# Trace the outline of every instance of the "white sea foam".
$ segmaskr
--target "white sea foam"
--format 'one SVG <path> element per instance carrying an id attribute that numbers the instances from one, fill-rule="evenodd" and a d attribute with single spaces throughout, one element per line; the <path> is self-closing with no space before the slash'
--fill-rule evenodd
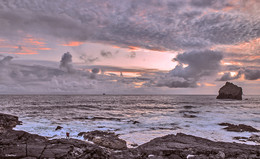
<path id="1" fill-rule="evenodd" d="M 184 133 L 207 138 L 214 141 L 235 142 L 241 142 L 232 138 L 238 136 L 249 137 L 253 134 L 260 135 L 260 133 L 240 132 L 229 132 L 223 129 L 224 127 L 217 124 L 224 122 L 235 124 L 243 124 L 250 125 L 255 128 L 260 130 L 260 97 L 256 96 L 247 96 L 248 100 L 237 101 L 227 100 L 216 100 L 214 96 L 118 96 L 89 96 L 85 95 L 79 96 L 51 96 L 30 95 L 26 96 L 1 96 L 0 101 L 0 111 L 6 113 L 16 115 L 23 121 L 23 125 L 19 125 L 14 129 L 28 131 L 28 132 L 45 136 L 52 138 L 66 138 L 66 132 L 70 132 L 70 137 L 75 138 L 82 139 L 77 133 L 95 130 L 112 131 L 120 134 L 120 138 L 125 139 L 129 145 L 134 143 L 140 145 L 154 138 L 169 134 Z M 55 131 L 56 126 L 62 126 L 62 129 Z M 246 141 L 246 144 L 260 144 Z"/>

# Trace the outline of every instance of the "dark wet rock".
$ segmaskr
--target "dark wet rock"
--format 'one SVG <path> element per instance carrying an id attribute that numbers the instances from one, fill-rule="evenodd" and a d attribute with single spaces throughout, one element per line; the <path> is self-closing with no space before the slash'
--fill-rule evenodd
<path id="1" fill-rule="evenodd" d="M 133 147 L 137 147 L 139 145 L 135 143 L 132 143 L 131 146 Z"/>
<path id="2" fill-rule="evenodd" d="M 135 121 L 133 121 L 133 124 L 137 124 L 141 122 Z"/>
<path id="3" fill-rule="evenodd" d="M 108 151 L 96 145 L 88 143 L 84 141 L 73 139 L 61 139 L 49 140 L 45 137 L 34 134 L 32 134 L 22 131 L 16 131 L 11 129 L 21 123 L 16 116 L 8 115 L 4 114 L 0 114 L 0 126 L 6 130 L 4 131 L 0 131 L 0 158 L 31 158 L 69 158 L 74 159 L 72 158 L 101 159 L 105 159 L 109 157 Z"/>
<path id="4" fill-rule="evenodd" d="M 0 158 L 59 158 L 63 159 L 68 158 L 74 159 L 78 158 L 95 159 L 149 159 L 147 158 L 166 159 L 198 158 L 202 159 L 205 158 L 220 159 L 225 158 L 229 159 L 234 158 L 260 158 L 260 146 L 220 142 L 215 142 L 202 138 L 184 134 L 170 135 L 153 139 L 149 142 L 132 149 L 127 149 L 119 151 L 114 151 L 110 149 L 105 149 L 93 144 L 84 141 L 73 139 L 60 139 L 48 140 L 44 137 L 27 133 L 23 131 L 18 131 L 10 130 L 0 134 Z"/>
<path id="5" fill-rule="evenodd" d="M 78 132 L 78 136 L 82 136 L 87 132 L 80 132 L 79 134 Z"/>
<path id="6" fill-rule="evenodd" d="M 246 132 L 244 131 L 251 132 L 258 132 L 260 131 L 256 129 L 251 126 L 250 126 L 243 124 L 236 125 L 228 123 L 221 123 L 218 125 L 222 126 L 226 126 L 224 129 L 228 131 L 237 132 Z"/>
<path id="7" fill-rule="evenodd" d="M 184 113 L 197 114 L 200 112 L 198 111 L 194 111 L 186 110 L 182 110 L 178 112 L 180 113 Z"/>
<path id="8" fill-rule="evenodd" d="M 178 112 L 181 113 L 182 113 L 184 118 L 196 118 L 197 116 L 193 114 L 197 114 L 200 112 L 196 111 L 186 110 L 182 110 Z"/>
<path id="9" fill-rule="evenodd" d="M 2 130 L 7 129 L 11 129 L 15 127 L 17 125 L 21 124 L 22 122 L 18 120 L 18 117 L 16 116 L 6 114 L 0 113 L 0 133 L 1 131 Z"/>
<path id="10" fill-rule="evenodd" d="M 60 130 L 64 127 L 58 126 L 57 126 L 55 130 L 55 131 Z"/>
<path id="11" fill-rule="evenodd" d="M 176 130 L 181 128 L 178 127 L 152 127 L 149 129 L 154 130 Z"/>
<path id="12" fill-rule="evenodd" d="M 188 106 L 183 106 L 184 109 L 191 109 L 195 107 L 193 106 L 186 105 Z"/>
<path id="13" fill-rule="evenodd" d="M 126 143 L 127 142 L 123 140 L 117 137 L 119 136 L 112 132 L 96 131 L 98 130 L 84 133 L 84 139 L 86 139 L 93 142 L 94 143 L 100 146 L 101 146 L 112 149 L 118 150 L 122 150 L 127 148 Z"/>
<path id="14" fill-rule="evenodd" d="M 246 137 L 242 137 L 236 136 L 238 137 L 233 137 L 233 139 L 238 140 L 242 142 L 244 142 L 248 141 L 248 138 Z"/>
<path id="15" fill-rule="evenodd" d="M 121 119 L 119 118 L 115 118 L 109 117 L 111 118 L 101 117 L 94 117 L 90 119 L 93 120 L 104 120 L 117 121 L 121 121 Z"/>
<path id="16" fill-rule="evenodd" d="M 231 99 L 242 100 L 242 96 L 243 92 L 242 93 L 242 88 L 237 86 L 237 85 L 232 84 L 234 83 L 226 82 L 226 84 L 222 87 L 221 87 L 219 91 L 219 96 L 218 94 L 217 99 Z"/>
<path id="17" fill-rule="evenodd" d="M 4 133 L 0 133 L 0 158 L 21 158 L 25 157 L 40 158 L 98 158 L 108 158 L 108 153 L 104 150 L 96 145 L 84 142 L 84 141 L 73 139 L 62 139 L 48 140 L 44 137 L 38 135 L 32 134 L 22 131 L 9 130 Z"/>
<path id="18" fill-rule="evenodd" d="M 78 159 L 152 159 L 180 159 L 184 158 L 207 159 L 209 158 L 214 159 L 248 158 L 255 159 L 260 158 L 260 146 L 256 146 L 243 144 L 234 143 L 216 142 L 193 136 L 180 133 L 176 135 L 168 135 L 154 139 L 147 143 L 141 145 L 136 148 L 127 148 L 125 141 L 121 140 L 114 133 L 98 131 L 86 132 L 88 133 L 82 132 L 78 134 L 83 136 L 97 144 L 93 144 L 85 141 L 74 139 L 59 139 L 49 140 L 45 137 L 40 136 L 35 134 L 31 134 L 23 131 L 16 131 L 11 129 L 7 129 L 4 131 L 0 132 L 0 158 L 13 158 L 18 159 L 22 158 L 27 159 L 43 158 Z M 123 148 L 119 151 L 104 147 L 113 145 L 117 148 Z M 259 139 L 257 135 L 252 136 L 248 139 Z M 120 141 L 119 147 L 115 141 Z M 15 126 L 15 123 L 10 125 Z"/>
<path id="19" fill-rule="evenodd" d="M 138 158 L 147 159 L 151 157 L 151 153 L 156 158 L 168 159 L 175 158 L 177 159 L 180 158 L 187 159 L 185 158 L 206 159 L 210 158 L 215 159 L 222 159 L 240 158 L 244 156 L 248 159 L 250 155 L 256 158 L 260 158 L 260 146 L 256 146 L 243 144 L 234 143 L 216 142 L 205 139 L 198 137 L 187 135 L 180 133 L 176 135 L 167 135 L 163 137 L 156 138 L 147 143 L 144 144 L 134 149 L 130 149 L 119 152 L 112 153 L 113 158 L 126 158 L 131 159 Z"/>
<path id="20" fill-rule="evenodd" d="M 184 113 L 183 116 L 185 118 L 196 118 L 197 116 L 196 115 Z"/>
<path id="21" fill-rule="evenodd" d="M 251 141 L 256 143 L 260 143 L 260 136 L 255 134 L 254 134 L 249 137 L 240 137 L 239 136 L 237 137 L 232 138 L 243 142 Z"/>
<path id="22" fill-rule="evenodd" d="M 129 120 L 128 122 L 135 124 L 139 124 L 141 122 L 133 120 Z"/>
<path id="23" fill-rule="evenodd" d="M 260 136 L 258 135 L 253 134 L 253 135 L 249 137 L 248 141 L 251 141 L 260 143 Z"/>

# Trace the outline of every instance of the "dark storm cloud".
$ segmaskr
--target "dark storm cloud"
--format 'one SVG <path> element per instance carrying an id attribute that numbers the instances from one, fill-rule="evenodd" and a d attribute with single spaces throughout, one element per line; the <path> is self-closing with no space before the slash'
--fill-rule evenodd
<path id="1" fill-rule="evenodd" d="M 99 73 L 100 69 L 99 71 L 99 68 L 94 68 L 90 71 L 93 71 L 91 72 L 95 74 Z"/>
<path id="2" fill-rule="evenodd" d="M 113 55 L 110 51 L 106 51 L 102 50 L 100 53 L 101 56 L 106 58 L 110 58 L 114 56 Z"/>
<path id="3" fill-rule="evenodd" d="M 256 80 L 260 79 L 260 66 L 242 66 L 234 65 L 230 65 L 222 68 L 225 71 L 225 70 L 238 73 L 236 74 L 238 75 L 233 76 L 232 77 L 230 72 L 225 72 L 219 79 L 218 77 L 217 81 L 225 81 L 239 79 L 243 74 L 246 80 Z"/>
<path id="4" fill-rule="evenodd" d="M 169 73 L 173 75 L 174 76 L 176 76 L 186 78 L 197 76 L 199 77 L 207 75 L 209 75 L 212 73 L 217 71 L 220 65 L 220 61 L 223 58 L 221 53 L 209 50 L 204 50 L 206 51 L 196 51 L 186 52 L 182 54 L 177 55 L 177 56 L 174 60 L 180 63 L 179 64 L 179 65 Z M 181 66 L 184 64 L 188 64 L 188 66 L 184 68 L 184 67 Z"/>
<path id="5" fill-rule="evenodd" d="M 242 71 L 240 71 L 236 74 L 238 75 L 232 76 L 230 72 L 223 73 L 225 74 L 219 79 L 217 80 L 220 81 L 225 81 L 234 80 L 240 78 L 242 74 Z"/>
<path id="6" fill-rule="evenodd" d="M 92 57 L 85 55 L 87 54 L 83 54 L 78 57 L 83 61 L 85 62 L 83 63 L 89 64 L 94 63 L 94 62 L 99 60 L 99 58 L 97 57 Z"/>
<path id="7" fill-rule="evenodd" d="M 206 7 L 211 6 L 217 1 L 215 0 L 192 0 L 191 3 L 191 5 L 193 5 L 197 7 Z"/>
<path id="8" fill-rule="evenodd" d="M 87 66 L 84 66 L 81 68 L 86 69 L 91 69 L 98 68 L 104 72 L 106 71 L 110 72 L 108 71 L 123 72 L 131 72 L 135 73 L 133 72 L 146 73 L 153 73 L 162 72 L 162 71 L 155 69 L 148 69 L 138 68 L 140 69 L 136 68 L 135 69 L 131 68 L 126 68 L 113 66 L 97 65 L 91 65 Z"/>
<path id="9" fill-rule="evenodd" d="M 206 50 L 202 51 L 192 51 L 177 55 L 177 56 L 174 60 L 178 62 L 179 63 L 176 67 L 163 77 L 159 81 L 157 85 L 159 86 L 176 87 L 195 87 L 197 86 L 197 82 L 201 77 L 215 74 L 219 69 L 220 67 L 220 62 L 223 58 L 221 53 L 209 50 Z M 184 66 L 185 64 L 189 66 L 185 67 Z"/>
<path id="10" fill-rule="evenodd" d="M 13 36 L 20 35 L 25 32 L 35 34 L 46 34 L 50 36 L 53 36 L 64 39 L 68 39 L 73 40 L 73 39 L 82 40 L 86 40 L 87 38 L 91 33 L 91 32 L 86 31 L 88 30 L 87 26 L 84 30 L 80 24 L 69 17 L 68 16 L 50 15 L 48 13 L 42 14 L 40 12 L 36 11 L 20 11 L 18 8 L 16 11 L 10 10 L 4 11 L 0 11 L 0 15 L 1 27 L 0 34 L 2 35 L 9 36 L 7 37 Z M 24 30 L 21 33 L 20 30 Z"/>
<path id="11" fill-rule="evenodd" d="M 167 86 L 165 87 L 174 88 L 185 88 L 192 87 L 190 88 L 197 87 L 197 85 L 195 81 L 191 80 L 190 81 L 188 80 L 185 81 L 184 79 L 184 81 L 180 80 L 177 78 L 172 78 L 172 80 L 166 80 L 164 79 L 163 81 L 159 81 L 157 84 L 158 87 Z"/>
<path id="12" fill-rule="evenodd" d="M 152 0 L 139 1 L 135 0 L 123 1 L 116 0 L 84 1 L 70 1 L 66 0 L 56 1 L 48 1 L 40 0 L 36 1 L 28 0 L 20 1 L 10 0 L 0 3 L 1 12 L 0 13 L 0 36 L 7 37 L 14 35 L 26 33 L 41 35 L 46 35 L 69 40 L 102 42 L 110 44 L 115 44 L 123 47 L 134 46 L 150 49 L 168 50 L 177 49 L 192 49 L 204 47 L 209 47 L 215 44 L 229 44 L 246 41 L 260 36 L 260 21 L 256 13 L 249 13 L 253 16 L 249 18 L 247 12 L 239 12 L 239 10 L 231 13 L 225 12 L 212 12 L 207 8 L 218 9 L 222 9 L 226 7 L 233 7 L 231 1 L 209 0 L 179 1 L 172 1 L 168 0 L 164 1 Z M 248 2 L 240 2 L 234 7 L 242 8 Z M 254 6 L 260 6 L 260 2 L 255 2 Z"/>
<path id="13" fill-rule="evenodd" d="M 72 55 L 68 52 L 66 53 L 64 53 L 61 59 L 60 63 L 60 67 L 62 70 L 66 70 L 65 71 L 70 73 L 74 71 L 72 64 Z"/>
<path id="14" fill-rule="evenodd" d="M 254 70 L 246 69 L 244 73 L 245 75 L 245 79 L 250 80 L 256 80 L 260 79 L 260 70 Z"/>

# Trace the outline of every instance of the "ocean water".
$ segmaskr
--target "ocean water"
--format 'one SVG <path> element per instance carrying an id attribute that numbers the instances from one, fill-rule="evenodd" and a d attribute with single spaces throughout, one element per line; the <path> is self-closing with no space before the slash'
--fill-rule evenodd
<path id="1" fill-rule="evenodd" d="M 76 136 L 80 132 L 85 132 L 95 130 L 102 130 L 115 132 L 121 138 L 127 141 L 128 145 L 145 143 L 154 138 L 170 134 L 175 134 L 180 132 L 210 139 L 214 141 L 237 142 L 242 142 L 237 140 L 233 140 L 233 137 L 238 136 L 250 137 L 253 134 L 260 135 L 260 133 L 240 132 L 228 132 L 218 125 L 218 123 L 226 122 L 234 124 L 246 124 L 260 130 L 260 96 L 244 96 L 247 100 L 238 101 L 234 100 L 216 100 L 216 96 L 196 95 L 0 95 L 0 112 L 17 115 L 23 123 L 15 128 L 17 130 L 24 130 L 28 132 L 45 136 L 52 138 L 64 138 L 66 133 L 69 132 L 72 138 L 83 138 Z M 61 126 L 64 128 L 55 132 L 56 126 Z M 258 144 L 256 143 L 247 141 L 242 143 L 251 144 Z"/>

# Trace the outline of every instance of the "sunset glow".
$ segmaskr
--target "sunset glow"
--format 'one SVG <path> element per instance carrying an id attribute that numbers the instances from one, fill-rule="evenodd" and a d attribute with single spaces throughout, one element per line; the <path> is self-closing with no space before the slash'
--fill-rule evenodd
<path id="1" fill-rule="evenodd" d="M 71 47 L 75 46 L 79 46 L 83 44 L 85 42 L 74 41 L 72 41 L 66 44 L 61 44 L 64 46 L 71 46 Z"/>
<path id="2" fill-rule="evenodd" d="M 27 158 L 130 159 L 185 159 L 210 158 L 214 159 L 245 158 L 260 158 L 260 15 L 260 0 L 0 0 L 0 158 Z"/>
<path id="3" fill-rule="evenodd" d="M 100 92 L 111 85 L 115 92 L 124 92 L 131 87 L 140 91 L 153 93 L 153 90 L 169 93 L 178 91 L 187 92 L 191 94 L 196 93 L 199 87 L 204 92 L 215 93 L 217 88 L 226 81 L 230 81 L 241 84 L 249 94 L 259 94 L 259 90 L 251 85 L 258 86 L 260 77 L 260 59 L 259 14 L 260 2 L 256 0 L 242 1 L 238 0 L 216 1 L 195 0 L 173 1 L 168 0 L 162 1 L 136 1 L 128 0 L 120 2 L 112 1 L 56 1 L 45 3 L 41 1 L 33 3 L 24 3 L 28 0 L 24 0 L 17 2 L 9 1 L 1 5 L 3 12 L 0 18 L 0 55 L 5 67 L 3 70 L 8 69 L 2 77 L 10 79 L 2 83 L 3 88 L 13 85 L 14 89 L 22 87 L 21 92 L 32 91 L 54 92 L 58 90 L 59 82 L 63 83 L 62 92 L 70 91 L 73 84 L 73 91 L 84 92 L 88 93 L 93 91 Z M 32 64 L 40 68 L 30 68 Z M 27 85 L 30 81 L 35 84 Z M 10 82 L 18 83 L 15 86 Z"/>

